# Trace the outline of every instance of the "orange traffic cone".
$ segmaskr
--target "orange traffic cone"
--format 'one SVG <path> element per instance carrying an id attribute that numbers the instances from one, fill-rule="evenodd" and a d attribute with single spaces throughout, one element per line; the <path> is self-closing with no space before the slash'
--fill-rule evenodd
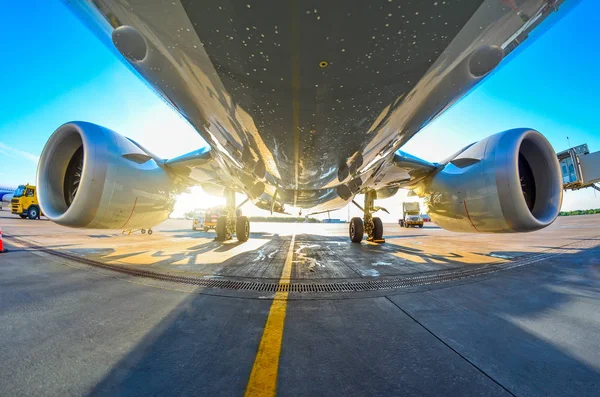
<path id="1" fill-rule="evenodd" d="M 1 225 L 0 228 L 0 253 L 6 252 L 6 251 L 3 246 L 2 234 Z"/>

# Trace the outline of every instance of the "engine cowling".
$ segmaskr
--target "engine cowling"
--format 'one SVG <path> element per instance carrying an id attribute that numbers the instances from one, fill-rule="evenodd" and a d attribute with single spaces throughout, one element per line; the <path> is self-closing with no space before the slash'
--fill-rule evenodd
<path id="1" fill-rule="evenodd" d="M 535 231 L 549 225 L 557 218 L 562 202 L 562 179 L 557 157 L 552 147 L 545 137 L 535 130 L 527 129 L 513 129 L 493 135 L 468 147 L 449 161 L 443 169 L 424 181 L 415 192 L 424 197 L 428 212 L 432 220 L 445 229 L 460 232 L 485 232 L 494 233 Z"/>
<path id="2" fill-rule="evenodd" d="M 55 131 L 46 144 L 41 155 L 38 167 L 38 197 L 43 213 L 53 221 L 64 226 L 106 229 L 125 229 L 148 228 L 165 220 L 173 209 L 177 187 L 174 180 L 169 173 L 159 166 L 155 158 L 134 142 L 106 128 L 90 123 L 77 121 L 64 124 Z"/>

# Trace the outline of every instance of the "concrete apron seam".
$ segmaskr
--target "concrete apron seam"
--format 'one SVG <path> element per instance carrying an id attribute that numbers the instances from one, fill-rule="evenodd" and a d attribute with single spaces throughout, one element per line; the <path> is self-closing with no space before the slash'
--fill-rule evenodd
<path id="1" fill-rule="evenodd" d="M 436 334 L 410 314 L 399 305 L 387 296 L 385 298 L 393 305 L 397 308 L 423 329 L 461 358 L 486 377 L 496 384 L 506 392 L 512 396 L 516 397 L 516 395 L 486 372 L 470 360 L 447 343 L 440 337 L 436 335 Z"/>
<path id="2" fill-rule="evenodd" d="M 271 397 L 276 395 L 279 363 L 286 313 L 289 292 L 289 288 L 285 288 L 275 293 L 269 312 L 255 359 L 249 379 L 246 388 L 245 397 Z M 290 243 L 281 276 L 279 281 L 279 285 L 289 284 L 290 283 L 295 241 L 295 234 L 293 234 Z"/>

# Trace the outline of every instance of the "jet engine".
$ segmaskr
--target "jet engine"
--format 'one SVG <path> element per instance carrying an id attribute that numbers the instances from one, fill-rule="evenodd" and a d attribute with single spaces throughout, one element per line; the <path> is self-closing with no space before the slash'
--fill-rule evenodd
<path id="1" fill-rule="evenodd" d="M 415 190 L 420 196 L 424 196 L 432 220 L 445 229 L 460 232 L 480 232 L 497 233 L 534 231 L 550 225 L 557 218 L 562 202 L 562 179 L 557 157 L 552 147 L 545 137 L 535 130 L 527 129 L 513 129 L 493 135 L 464 149 L 444 164 L 442 169 L 428 178 Z"/>
<path id="2" fill-rule="evenodd" d="M 177 188 L 174 178 L 159 165 L 159 160 L 133 141 L 106 128 L 90 123 L 77 121 L 64 124 L 55 131 L 43 149 L 38 167 L 38 197 L 43 213 L 53 221 L 64 226 L 106 229 L 125 229 L 148 228 L 165 220 L 173 209 L 174 198 Z"/>

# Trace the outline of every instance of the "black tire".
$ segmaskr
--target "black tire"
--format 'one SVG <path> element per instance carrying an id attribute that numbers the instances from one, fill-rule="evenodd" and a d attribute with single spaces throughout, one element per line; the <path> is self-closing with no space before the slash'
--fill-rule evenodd
<path id="1" fill-rule="evenodd" d="M 236 222 L 236 236 L 238 240 L 238 241 L 243 242 L 247 241 L 249 239 L 250 231 L 250 223 L 247 217 L 245 216 L 238 216 Z"/>
<path id="2" fill-rule="evenodd" d="M 349 227 L 349 232 L 350 238 L 353 243 L 359 243 L 362 241 L 364 234 L 364 227 L 362 219 L 358 217 L 355 217 L 351 219 Z"/>
<path id="3" fill-rule="evenodd" d="M 208 232 L 210 229 L 210 228 L 205 226 L 204 229 L 203 227 L 204 232 Z"/>
<path id="4" fill-rule="evenodd" d="M 27 217 L 32 220 L 36 219 L 38 217 L 39 213 L 39 209 L 35 206 L 31 206 L 28 210 Z"/>
<path id="5" fill-rule="evenodd" d="M 424 225 L 420 224 L 422 225 L 419 225 L 419 228 L 423 228 Z"/>
<path id="6" fill-rule="evenodd" d="M 374 217 L 373 220 L 374 227 L 373 230 L 373 239 L 376 240 L 382 240 L 383 238 L 383 225 L 382 220 L 378 217 Z"/>
<path id="7" fill-rule="evenodd" d="M 216 233 L 216 239 L 220 241 L 224 241 L 229 239 L 230 236 L 228 236 L 227 231 L 227 221 L 228 217 L 226 216 L 220 216 L 217 220 L 216 229 L 215 227 Z"/>
<path id="8" fill-rule="evenodd" d="M 399 222 L 400 227 L 404 227 L 404 222 L 405 221 L 401 220 Z"/>
<path id="9" fill-rule="evenodd" d="M 27 215 L 21 214 L 18 215 L 23 219 L 27 218 Z"/>
<path id="10" fill-rule="evenodd" d="M 152 229 L 148 229 L 148 235 L 152 235 L 153 233 Z"/>
<path id="11" fill-rule="evenodd" d="M 146 232 L 146 230 L 144 229 L 142 229 L 140 230 L 141 234 L 145 234 Z"/>

